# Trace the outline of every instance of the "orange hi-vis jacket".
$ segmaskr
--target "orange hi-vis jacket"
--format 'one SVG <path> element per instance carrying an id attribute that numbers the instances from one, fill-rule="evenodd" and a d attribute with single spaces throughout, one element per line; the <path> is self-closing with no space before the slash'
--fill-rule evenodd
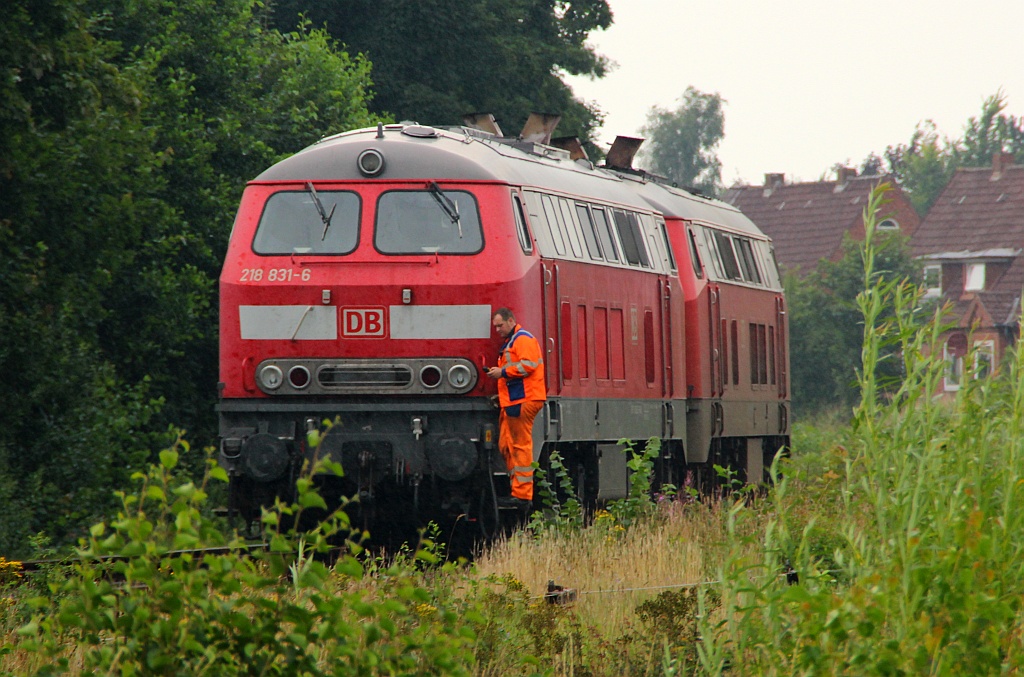
<path id="1" fill-rule="evenodd" d="M 498 380 L 499 405 L 504 408 L 527 401 L 546 401 L 546 390 L 543 359 L 540 345 L 534 336 L 517 324 L 514 330 L 504 342 L 499 353 L 498 366 L 502 368 L 502 378 Z"/>

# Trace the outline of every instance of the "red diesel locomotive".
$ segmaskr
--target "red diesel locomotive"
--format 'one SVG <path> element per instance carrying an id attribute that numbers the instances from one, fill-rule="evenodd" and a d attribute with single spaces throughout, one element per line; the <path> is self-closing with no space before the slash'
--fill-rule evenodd
<path id="1" fill-rule="evenodd" d="M 729 466 L 750 481 L 762 481 L 767 463 L 789 440 L 785 303 L 770 241 L 751 221 L 729 205 L 674 187 L 630 166 L 637 141 L 619 137 L 603 167 L 594 166 L 574 144 L 549 139 L 556 118 L 533 117 L 520 136 L 504 138 L 489 116 L 468 119 L 467 126 L 442 128 L 403 123 L 333 135 L 273 166 L 247 185 L 234 225 L 220 282 L 220 463 L 230 471 L 232 507 L 247 516 L 292 489 L 303 462 L 324 455 L 342 463 L 344 478 L 321 478 L 329 490 L 360 497 L 361 508 L 371 517 L 379 506 L 410 515 L 465 514 L 496 524 L 498 497 L 509 491 L 503 462 L 496 449 L 495 383 L 482 375 L 496 360 L 500 339 L 490 329 L 493 311 L 507 305 L 543 346 L 549 398 L 534 427 L 536 456 L 559 449 L 584 499 L 593 502 L 627 494 L 627 457 L 618 440 L 663 439 L 657 481 L 680 483 L 688 472 L 705 475 L 713 463 Z M 306 438 L 325 419 L 338 421 L 313 448 Z"/>

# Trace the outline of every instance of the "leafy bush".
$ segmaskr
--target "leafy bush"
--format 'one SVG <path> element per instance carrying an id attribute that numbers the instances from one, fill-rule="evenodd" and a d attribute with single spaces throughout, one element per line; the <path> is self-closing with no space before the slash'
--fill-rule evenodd
<path id="1" fill-rule="evenodd" d="M 135 476 L 137 491 L 119 494 L 123 509 L 110 524 L 95 524 L 77 552 L 80 559 L 56 600 L 42 596 L 33 601 L 39 613 L 19 631 L 21 639 L 14 651 L 21 656 L 38 652 L 35 674 L 75 672 L 137 674 L 469 674 L 475 633 L 465 618 L 473 618 L 471 609 L 461 614 L 433 605 L 428 591 L 414 584 L 410 569 L 389 569 L 372 593 L 360 583 L 364 572 L 344 511 L 337 510 L 315 529 L 301 534 L 289 529 L 306 509 L 327 507 L 308 476 L 300 480 L 297 502 L 264 512 L 262 522 L 269 540 L 266 549 L 254 548 L 223 532 L 202 514 L 208 480 L 227 481 L 226 473 L 208 457 L 208 472 L 201 486 L 174 476 L 186 443 L 181 439 L 160 454 L 160 463 Z M 335 464 L 322 463 L 317 472 L 341 472 Z M 222 548 L 215 552 L 197 550 L 212 547 Z M 81 666 L 71 663 L 80 654 Z"/>

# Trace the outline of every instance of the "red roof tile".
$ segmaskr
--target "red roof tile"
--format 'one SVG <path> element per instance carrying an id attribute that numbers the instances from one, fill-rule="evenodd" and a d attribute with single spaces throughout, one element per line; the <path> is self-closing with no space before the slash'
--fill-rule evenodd
<path id="1" fill-rule="evenodd" d="M 883 176 L 852 177 L 843 186 L 836 181 L 826 181 L 777 185 L 771 189 L 761 186 L 734 186 L 728 190 L 725 199 L 739 208 L 773 240 L 777 259 L 782 267 L 807 272 L 813 269 L 820 259 L 834 257 L 840 250 L 844 233 L 849 232 L 855 237 L 862 237 L 862 214 L 871 190 L 880 183 L 891 179 Z M 918 224 L 918 219 L 904 196 L 897 190 L 896 199 L 900 204 L 882 208 L 881 218 L 894 217 L 904 232 L 911 234 Z"/>

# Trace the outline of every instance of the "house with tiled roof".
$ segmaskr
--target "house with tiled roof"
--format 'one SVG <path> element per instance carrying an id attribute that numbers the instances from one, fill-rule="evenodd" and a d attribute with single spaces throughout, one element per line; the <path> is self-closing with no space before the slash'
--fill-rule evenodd
<path id="1" fill-rule="evenodd" d="M 911 250 L 924 264 L 924 276 L 929 296 L 951 303 L 954 328 L 943 336 L 943 350 L 948 364 L 943 386 L 947 390 L 958 390 L 964 376 L 965 358 L 973 347 L 977 360 L 971 364 L 979 374 L 987 373 L 1002 360 L 1006 350 L 1018 339 L 1024 268 L 1024 165 L 1015 164 L 1012 154 L 997 153 L 990 167 L 958 169 L 911 239 Z"/>
<path id="2" fill-rule="evenodd" d="M 888 195 L 890 201 L 879 215 L 881 230 L 899 231 L 910 238 L 916 230 L 920 220 L 909 200 L 890 177 L 874 175 L 858 177 L 856 169 L 843 167 L 838 169 L 835 181 L 785 183 L 785 174 L 766 174 L 763 186 L 735 185 L 726 192 L 725 200 L 738 207 L 773 240 L 776 259 L 783 270 L 793 270 L 802 275 L 812 271 L 821 259 L 837 260 L 841 257 L 843 237 L 848 233 L 855 239 L 864 239 L 863 211 L 870 193 L 879 183 L 888 182 L 895 188 Z"/>

